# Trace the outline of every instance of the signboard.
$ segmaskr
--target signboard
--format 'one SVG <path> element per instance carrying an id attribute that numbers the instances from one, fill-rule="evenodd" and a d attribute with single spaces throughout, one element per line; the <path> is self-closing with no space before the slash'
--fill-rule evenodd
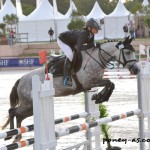
<path id="1" fill-rule="evenodd" d="M 42 66 L 39 61 L 39 58 L 17 58 L 15 59 L 0 59 L 0 67 L 35 67 Z"/>

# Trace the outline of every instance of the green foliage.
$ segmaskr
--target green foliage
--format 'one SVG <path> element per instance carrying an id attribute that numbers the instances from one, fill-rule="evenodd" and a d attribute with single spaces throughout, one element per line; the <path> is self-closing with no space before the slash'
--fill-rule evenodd
<path id="1" fill-rule="evenodd" d="M 141 7 L 143 8 L 140 10 L 140 14 L 141 13 L 146 16 L 149 16 L 150 18 L 150 5 L 148 6 Z"/>
<path id="2" fill-rule="evenodd" d="M 145 20 L 145 24 L 150 28 L 150 18 L 146 18 Z"/>
<path id="3" fill-rule="evenodd" d="M 85 22 L 81 19 L 79 18 L 78 18 L 71 20 L 72 21 L 68 24 L 67 28 L 70 30 L 79 29 L 79 30 L 83 28 L 85 24 Z"/>
<path id="4" fill-rule="evenodd" d="M 5 28 L 6 24 L 2 23 L 0 23 L 0 28 L 3 32 L 4 35 L 5 32 Z"/>
<path id="5" fill-rule="evenodd" d="M 79 12 L 73 11 L 71 15 L 71 19 L 72 18 L 70 23 L 69 23 L 67 27 L 69 30 L 70 30 L 80 29 L 78 30 L 82 29 L 85 25 L 85 23 L 82 17 L 80 17 L 81 14 Z"/>
<path id="6" fill-rule="evenodd" d="M 4 23 L 9 25 L 13 25 L 17 24 L 18 20 L 19 20 L 17 16 L 18 15 L 12 14 L 8 15 L 8 14 L 4 16 L 3 19 Z"/>
<path id="7" fill-rule="evenodd" d="M 101 131 L 104 139 L 110 139 L 110 135 L 109 132 L 110 126 L 108 124 L 104 124 L 102 125 L 101 126 Z M 109 115 L 107 108 L 107 106 L 106 106 L 101 103 L 102 104 L 99 104 L 100 118 L 108 117 Z M 107 140 L 107 145 L 110 149 L 111 147 L 110 142 Z"/>
<path id="8" fill-rule="evenodd" d="M 70 6 L 70 0 L 57 0 L 58 11 L 62 13 L 62 14 L 66 14 L 66 13 L 68 10 Z M 52 5 L 53 5 L 53 1 L 52 3 L 53 0 L 49 0 Z"/>
<path id="9" fill-rule="evenodd" d="M 92 9 L 95 3 L 95 0 L 73 0 L 77 7 L 79 12 L 80 12 L 84 15 L 88 15 Z M 118 2 L 118 0 L 97 0 L 101 8 L 104 12 L 104 13 L 109 14 L 114 10 Z M 143 0 L 126 0 L 126 2 L 124 3 L 126 7 L 130 12 L 134 14 L 141 8 L 141 3 L 142 5 Z M 29 15 L 32 11 L 33 10 L 35 9 L 36 5 L 36 1 L 34 0 L 21 0 L 22 5 L 23 7 L 23 11 L 25 15 Z M 70 5 L 70 0 L 56 0 L 58 9 L 62 14 L 65 14 L 67 11 Z M 53 4 L 53 0 L 49 0 L 52 6 Z M 15 0 L 12 0 L 13 4 L 15 4 Z M 149 1 L 150 3 L 150 0 Z"/>
<path id="10" fill-rule="evenodd" d="M 137 1 L 139 0 L 135 0 L 133 1 L 129 0 L 124 4 L 127 9 L 133 14 L 134 14 L 138 11 L 141 10 L 142 6 L 142 3 L 140 2 Z"/>
<path id="11" fill-rule="evenodd" d="M 24 4 L 22 4 L 23 14 L 27 16 L 28 15 L 33 12 L 36 7 L 32 5 Z"/>

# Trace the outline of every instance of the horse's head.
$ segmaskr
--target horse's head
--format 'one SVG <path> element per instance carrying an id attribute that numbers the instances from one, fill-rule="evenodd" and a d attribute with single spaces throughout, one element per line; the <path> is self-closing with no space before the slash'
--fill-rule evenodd
<path id="1" fill-rule="evenodd" d="M 130 40 L 128 36 L 124 41 L 121 41 L 116 44 L 117 52 L 114 54 L 116 54 L 115 57 L 116 60 L 124 66 L 122 67 L 124 67 L 128 68 L 131 73 L 131 74 L 135 74 L 136 75 L 140 70 L 138 66 L 137 61 L 135 57 L 135 51 L 131 44 L 131 43 L 133 39 L 132 37 Z"/>

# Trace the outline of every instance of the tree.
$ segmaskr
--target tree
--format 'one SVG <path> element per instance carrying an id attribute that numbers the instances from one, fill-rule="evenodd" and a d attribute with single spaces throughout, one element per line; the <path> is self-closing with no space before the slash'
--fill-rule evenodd
<path id="1" fill-rule="evenodd" d="M 36 7 L 33 5 L 26 4 L 22 4 L 23 14 L 27 16 L 28 15 L 33 12 Z"/>
<path id="2" fill-rule="evenodd" d="M 0 23 L 0 28 L 2 31 L 4 35 L 5 32 L 5 28 L 6 24 L 2 23 Z"/>
<path id="3" fill-rule="evenodd" d="M 71 15 L 71 19 L 72 18 L 70 23 L 69 23 L 67 27 L 68 27 L 69 30 L 80 29 L 82 29 L 84 27 L 85 23 L 83 18 L 82 18 L 80 13 L 76 11 L 73 11 Z"/>
<path id="4" fill-rule="evenodd" d="M 146 18 L 145 20 L 145 24 L 150 28 L 150 18 Z"/>
<path id="5" fill-rule="evenodd" d="M 13 14 L 9 15 L 8 14 L 4 16 L 3 19 L 4 23 L 10 25 L 11 25 L 11 29 L 12 27 L 12 25 L 16 25 L 19 19 L 18 19 L 17 15 Z"/>

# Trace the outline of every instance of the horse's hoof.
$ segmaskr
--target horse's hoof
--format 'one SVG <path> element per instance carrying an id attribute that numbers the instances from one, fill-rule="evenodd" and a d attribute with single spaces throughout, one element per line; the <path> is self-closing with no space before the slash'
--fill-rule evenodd
<path id="1" fill-rule="evenodd" d="M 97 98 L 97 94 L 93 94 L 91 100 L 94 101 L 92 100 L 97 100 L 98 96 Z"/>
<path id="2" fill-rule="evenodd" d="M 18 134 L 15 138 L 13 142 L 14 143 L 19 142 L 21 140 L 22 136 L 21 134 Z"/>
<path id="3" fill-rule="evenodd" d="M 97 99 L 95 102 L 95 104 L 99 104 L 103 102 L 105 102 L 101 99 Z"/>

